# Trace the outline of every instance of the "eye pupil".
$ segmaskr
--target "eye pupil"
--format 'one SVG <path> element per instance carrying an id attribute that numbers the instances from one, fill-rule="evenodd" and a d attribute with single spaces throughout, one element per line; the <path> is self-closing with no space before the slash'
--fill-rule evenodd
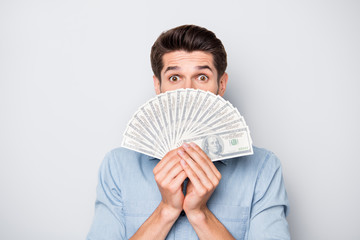
<path id="1" fill-rule="evenodd" d="M 200 76 L 200 80 L 202 80 L 202 81 L 206 80 L 206 76 L 202 75 Z"/>

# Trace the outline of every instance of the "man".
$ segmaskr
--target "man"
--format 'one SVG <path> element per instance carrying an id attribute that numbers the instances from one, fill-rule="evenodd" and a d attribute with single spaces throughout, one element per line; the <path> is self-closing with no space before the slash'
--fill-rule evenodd
<path id="1" fill-rule="evenodd" d="M 274 154 L 266 150 L 254 147 L 254 155 L 213 162 L 199 146 L 190 143 L 173 150 L 166 154 L 163 159 L 159 160 L 137 152 L 121 148 L 116 149 L 107 154 L 100 168 L 94 220 L 87 239 L 242 239 L 290 239 L 286 218 L 288 203 L 283 181 L 280 163 Z M 211 32 L 206 29 L 192 25 L 184 25 L 162 33 L 153 45 L 151 53 L 151 62 L 154 73 L 153 79 L 156 94 L 180 88 L 190 88 L 206 90 L 224 96 L 229 76 L 225 72 L 227 64 L 225 50 L 220 40 Z"/>
<path id="2" fill-rule="evenodd" d="M 203 142 L 202 149 L 207 155 L 210 159 L 219 158 L 217 157 L 222 157 L 221 152 L 222 154 L 223 148 L 223 144 L 220 144 L 220 142 L 222 142 L 221 138 L 215 135 L 211 135 L 207 137 L 206 137 Z"/>

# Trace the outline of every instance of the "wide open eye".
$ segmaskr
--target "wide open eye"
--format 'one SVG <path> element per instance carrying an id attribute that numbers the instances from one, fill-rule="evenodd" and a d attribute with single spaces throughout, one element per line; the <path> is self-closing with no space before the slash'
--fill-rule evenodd
<path id="1" fill-rule="evenodd" d="M 206 75 L 202 74 L 198 76 L 198 80 L 203 81 L 205 81 L 209 79 Z"/>
<path id="2" fill-rule="evenodd" d="M 169 81 L 172 82 L 176 82 L 180 79 L 179 76 L 175 75 L 171 76 L 170 75 Z"/>

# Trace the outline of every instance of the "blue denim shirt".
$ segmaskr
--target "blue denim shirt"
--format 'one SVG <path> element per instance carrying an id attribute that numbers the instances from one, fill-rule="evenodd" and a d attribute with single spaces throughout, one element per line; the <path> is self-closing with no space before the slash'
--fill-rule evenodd
<path id="1" fill-rule="evenodd" d="M 213 162 L 222 175 L 222 179 L 206 205 L 236 239 L 252 239 L 256 240 L 269 239 L 290 239 L 286 217 L 288 210 L 288 200 L 283 180 L 280 162 L 274 154 L 264 149 L 254 147 L 254 155 L 246 156 L 221 161 Z M 154 179 L 153 170 L 159 160 L 140 153 L 123 148 L 117 148 L 107 154 L 100 168 L 94 219 L 87 237 L 88 240 L 96 240 L 129 239 L 153 212 L 161 201 L 161 195 Z M 185 215 L 181 214 L 171 229 L 166 239 L 199 239 Z"/>

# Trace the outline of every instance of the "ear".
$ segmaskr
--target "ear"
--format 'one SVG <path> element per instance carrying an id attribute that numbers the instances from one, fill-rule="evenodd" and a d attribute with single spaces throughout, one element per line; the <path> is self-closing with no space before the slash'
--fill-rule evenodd
<path id="1" fill-rule="evenodd" d="M 157 95 L 161 93 L 161 86 L 160 81 L 154 74 L 153 79 L 155 92 Z"/>
<path id="2" fill-rule="evenodd" d="M 228 74 L 225 72 L 221 78 L 220 78 L 218 90 L 218 95 L 223 96 L 225 92 L 228 80 Z"/>

